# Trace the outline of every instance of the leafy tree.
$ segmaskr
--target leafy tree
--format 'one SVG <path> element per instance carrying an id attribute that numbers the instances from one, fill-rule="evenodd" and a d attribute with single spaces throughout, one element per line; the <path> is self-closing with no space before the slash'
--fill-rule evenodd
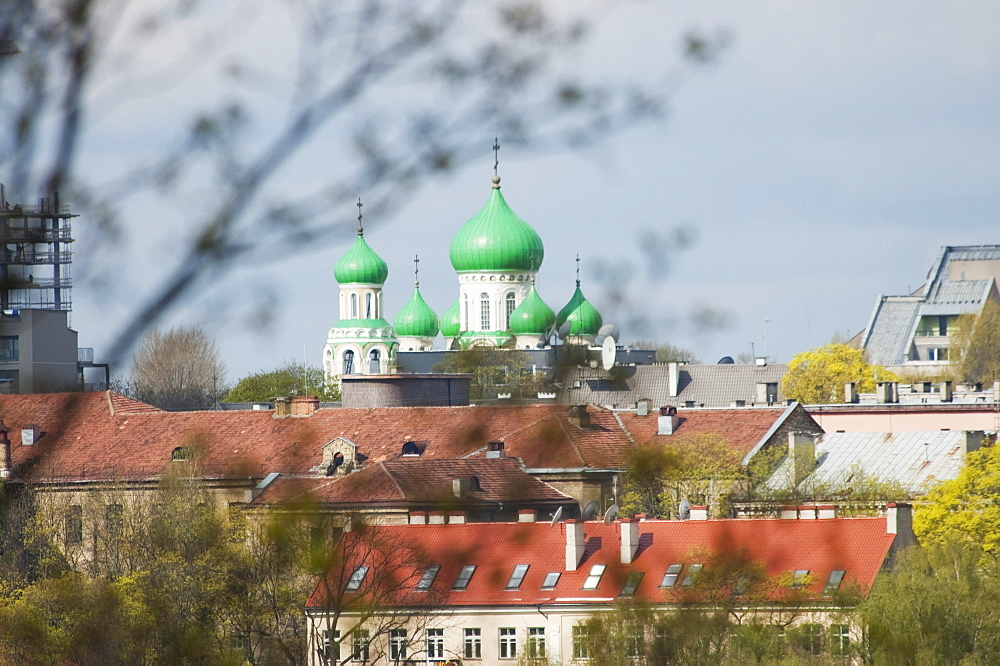
<path id="1" fill-rule="evenodd" d="M 867 599 L 857 607 L 857 616 L 861 623 L 864 637 L 860 657 L 867 664 L 993 664 L 1000 651 L 1000 615 L 995 602 L 1000 591 L 1000 570 L 996 559 L 968 541 L 946 540 L 908 549 L 890 572 L 880 575 Z"/>
<path id="2" fill-rule="evenodd" d="M 987 383 L 1000 379 L 1000 305 L 989 299 L 984 305 L 979 315 L 962 315 L 956 322 L 957 332 L 953 335 L 951 344 L 952 362 L 955 366 L 954 374 L 957 380 L 972 383 Z"/>
<path id="3" fill-rule="evenodd" d="M 854 381 L 859 392 L 874 392 L 877 381 L 898 381 L 898 376 L 880 366 L 870 364 L 865 361 L 863 351 L 840 343 L 832 343 L 823 347 L 812 349 L 795 355 L 790 362 L 788 371 L 781 380 L 781 390 L 784 395 L 805 404 L 835 404 L 844 402 L 844 385 Z"/>
<path id="4" fill-rule="evenodd" d="M 198 326 L 173 328 L 165 332 L 158 329 L 151 330 L 144 338 L 134 354 L 131 371 L 131 392 L 136 398 L 165 409 L 188 410 L 209 408 L 217 398 L 218 387 L 225 382 L 225 369 L 216 343 Z"/>
<path id="5" fill-rule="evenodd" d="M 700 362 L 696 355 L 691 351 L 674 344 L 663 342 L 656 342 L 640 340 L 631 343 L 634 348 L 641 349 L 651 349 L 655 350 L 655 361 L 658 363 L 668 363 L 672 362 L 687 363 L 698 363 Z"/>
<path id="6" fill-rule="evenodd" d="M 951 540 L 964 540 L 979 545 L 985 552 L 1000 556 L 1000 506 L 997 502 L 997 490 L 1000 486 L 1000 446 L 990 445 L 968 454 L 965 465 L 954 479 L 941 482 L 930 490 L 914 515 L 914 530 L 921 543 L 945 543 Z"/>
<path id="7" fill-rule="evenodd" d="M 294 362 L 289 362 L 271 372 L 261 372 L 243 377 L 222 399 L 227 402 L 266 402 L 278 397 L 284 397 L 296 392 L 300 395 L 318 396 L 323 401 L 340 401 L 340 391 L 336 386 L 327 383 L 322 369 Z"/>
<path id="8" fill-rule="evenodd" d="M 541 384 L 542 376 L 532 374 L 528 367 L 530 357 L 521 350 L 477 346 L 449 354 L 445 360 L 434 365 L 434 370 L 438 372 L 471 374 L 470 399 L 476 401 L 497 399 L 499 393 L 510 393 L 513 398 L 531 398 L 536 396 Z"/>

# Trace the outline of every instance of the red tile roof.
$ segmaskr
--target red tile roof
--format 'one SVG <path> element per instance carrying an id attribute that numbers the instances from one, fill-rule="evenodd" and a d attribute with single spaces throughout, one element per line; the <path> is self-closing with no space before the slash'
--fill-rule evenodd
<path id="1" fill-rule="evenodd" d="M 567 420 L 567 407 L 550 405 L 486 407 L 411 407 L 384 409 L 321 409 L 308 416 L 276 419 L 270 411 L 165 412 L 113 393 L 106 392 L 0 396 L 0 417 L 9 429 L 16 476 L 29 480 L 154 480 L 171 461 L 171 454 L 178 446 L 196 450 L 207 478 L 259 478 L 271 472 L 306 474 L 322 460 L 321 446 L 340 436 L 353 442 L 369 464 L 399 458 L 403 443 L 410 439 L 429 442 L 422 459 L 451 459 L 484 456 L 489 440 L 504 440 L 507 455 L 521 459 L 528 468 L 615 467 L 632 445 L 609 411 L 591 408 L 593 428 L 584 431 Z M 42 432 L 34 446 L 21 446 L 21 428 L 36 423 Z"/>
<path id="2" fill-rule="evenodd" d="M 383 526 L 372 528 L 397 554 L 406 543 L 420 556 L 393 576 L 408 583 L 392 602 L 416 605 L 432 602 L 411 588 L 425 567 L 437 564 L 441 568 L 432 587 L 434 605 L 467 607 L 589 603 L 609 603 L 618 598 L 629 571 L 645 572 L 634 598 L 645 602 L 671 602 L 678 592 L 659 588 L 668 565 L 684 564 L 681 580 L 691 564 L 707 564 L 712 553 L 742 553 L 748 560 L 762 564 L 770 577 L 778 579 L 800 569 L 809 571 L 808 593 L 819 598 L 831 570 L 846 570 L 844 585 L 856 585 L 861 594 L 866 594 L 887 557 L 895 535 L 887 533 L 885 517 L 807 520 L 766 519 L 683 521 L 643 521 L 639 523 L 639 550 L 632 564 L 620 564 L 620 523 L 584 522 L 586 545 L 583 561 L 575 571 L 565 571 L 566 523 L 485 523 Z M 594 564 L 608 567 L 596 590 L 583 590 L 583 585 Z M 519 590 L 504 589 L 516 564 L 530 565 Z M 451 589 L 464 565 L 477 565 L 467 589 L 459 591 Z M 325 585 L 319 585 L 306 606 L 322 609 Z M 548 572 L 561 572 L 555 590 L 540 589 Z"/>
<path id="3" fill-rule="evenodd" d="M 299 498 L 334 505 L 421 504 L 441 503 L 447 505 L 507 502 L 573 502 L 572 498 L 525 472 L 517 460 L 511 458 L 491 459 L 439 459 L 402 458 L 383 461 L 346 476 L 314 478 L 279 478 L 258 498 L 257 502 L 274 503 Z M 460 500 L 453 493 L 453 479 L 470 480 L 473 476 L 478 480 L 480 490 L 470 490 Z"/>
<path id="4" fill-rule="evenodd" d="M 679 424 L 673 435 L 657 435 L 658 411 L 654 409 L 648 416 L 639 416 L 634 412 L 618 412 L 623 425 L 638 443 L 668 444 L 674 441 L 681 442 L 688 438 L 709 434 L 716 434 L 724 438 L 733 449 L 745 454 L 753 448 L 784 415 L 786 408 L 736 408 L 732 409 L 678 409 Z"/>

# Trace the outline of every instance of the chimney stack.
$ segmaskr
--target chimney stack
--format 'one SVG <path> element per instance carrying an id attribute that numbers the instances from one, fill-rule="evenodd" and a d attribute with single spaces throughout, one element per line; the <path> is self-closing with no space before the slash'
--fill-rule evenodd
<path id="1" fill-rule="evenodd" d="M 584 554 L 584 524 L 582 520 L 571 519 L 564 522 L 566 540 L 565 563 L 567 571 L 574 571 L 578 568 Z"/>
<path id="2" fill-rule="evenodd" d="M 679 420 L 676 407 L 668 405 L 660 408 L 660 414 L 658 417 L 658 424 L 657 435 L 672 435 L 676 430 L 679 424 Z"/>
<path id="3" fill-rule="evenodd" d="M 505 445 L 503 441 L 496 440 L 494 441 L 488 441 L 487 447 L 486 458 L 490 459 L 505 458 Z"/>
<path id="4" fill-rule="evenodd" d="M 282 397 L 280 398 L 276 398 L 274 402 L 274 409 L 273 418 L 284 418 L 291 415 L 291 399 L 286 397 Z"/>
<path id="5" fill-rule="evenodd" d="M 965 437 L 964 452 L 969 453 L 973 452 L 981 448 L 986 435 L 984 431 L 967 431 L 964 433 Z"/>
<path id="6" fill-rule="evenodd" d="M 587 410 L 587 405 L 583 404 L 579 404 L 570 406 L 569 417 L 570 422 L 582 429 L 590 429 L 590 416 Z"/>
<path id="7" fill-rule="evenodd" d="M 668 393 L 669 397 L 677 397 L 679 390 L 679 364 L 676 362 L 670 362 L 668 365 Z"/>
<path id="8" fill-rule="evenodd" d="M 537 518 L 537 511 L 534 509 L 520 509 L 518 512 L 518 522 L 536 522 Z"/>
<path id="9" fill-rule="evenodd" d="M 878 382 L 876 388 L 876 399 L 878 403 L 894 403 L 898 402 L 898 382 Z"/>
<path id="10" fill-rule="evenodd" d="M 940 398 L 941 402 L 952 402 L 953 384 L 950 380 L 941 382 Z"/>
<path id="11" fill-rule="evenodd" d="M 847 382 L 844 386 L 844 397 L 845 403 L 852 404 L 857 403 L 859 399 L 856 384 L 853 382 Z"/>
<path id="12" fill-rule="evenodd" d="M 703 521 L 708 519 L 708 509 L 707 505 L 691 505 L 689 519 L 692 520 L 699 520 Z"/>
<path id="13" fill-rule="evenodd" d="M 917 542 L 912 527 L 912 505 L 907 503 L 890 503 L 886 505 L 886 528 L 888 534 L 895 534 L 902 545 L 906 545 Z"/>
<path id="14" fill-rule="evenodd" d="M 638 549 L 639 533 L 639 521 L 636 517 L 631 519 L 623 519 L 619 521 L 620 526 L 621 544 L 620 554 L 622 564 L 631 564 L 634 560 Z"/>
<path id="15" fill-rule="evenodd" d="M 311 396 L 294 396 L 291 398 L 290 411 L 291 416 L 308 416 L 316 411 L 319 407 L 319 398 Z"/>

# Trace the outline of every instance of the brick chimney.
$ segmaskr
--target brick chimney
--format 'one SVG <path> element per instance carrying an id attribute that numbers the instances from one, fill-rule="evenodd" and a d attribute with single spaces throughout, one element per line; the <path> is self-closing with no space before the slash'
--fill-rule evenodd
<path id="1" fill-rule="evenodd" d="M 319 407 L 319 398 L 311 396 L 293 396 L 291 399 L 290 412 L 292 416 L 308 416 L 315 412 Z"/>
<path id="2" fill-rule="evenodd" d="M 583 404 L 579 404 L 577 405 L 571 405 L 569 412 L 569 421 L 581 429 L 590 429 L 590 416 L 587 410 L 587 405 Z"/>
<path id="3" fill-rule="evenodd" d="M 566 571 L 576 571 L 581 561 L 585 551 L 584 538 L 584 522 L 580 520 L 571 519 L 564 522 L 566 540 L 565 561 Z"/>
<path id="4" fill-rule="evenodd" d="M 631 519 L 623 519 L 619 521 L 621 539 L 620 548 L 621 564 L 630 564 L 633 562 L 637 552 L 639 543 L 639 521 L 636 517 Z"/>
<path id="5" fill-rule="evenodd" d="M 291 415 L 291 399 L 286 397 L 276 398 L 274 402 L 274 409 L 273 418 L 284 418 Z"/>

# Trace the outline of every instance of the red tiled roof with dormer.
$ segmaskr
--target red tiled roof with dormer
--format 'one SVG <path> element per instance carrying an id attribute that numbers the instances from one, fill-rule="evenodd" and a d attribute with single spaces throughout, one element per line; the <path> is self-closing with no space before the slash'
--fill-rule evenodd
<path id="1" fill-rule="evenodd" d="M 642 602 L 663 603 L 678 602 L 684 577 L 693 563 L 712 567 L 713 554 L 738 554 L 749 562 L 762 564 L 771 580 L 790 582 L 794 571 L 809 572 L 802 593 L 812 600 L 822 601 L 827 580 L 834 569 L 847 572 L 840 589 L 851 588 L 866 595 L 886 560 L 896 535 L 887 532 L 887 520 L 883 516 L 803 520 L 768 518 L 735 520 L 639 521 L 638 526 L 638 550 L 631 564 L 620 563 L 621 523 L 584 522 L 585 552 L 575 572 L 566 570 L 567 523 L 487 523 L 381 526 L 371 528 L 381 543 L 391 544 L 395 557 L 405 547 L 415 555 L 409 562 L 392 567 L 393 594 L 379 602 L 389 605 L 433 605 L 437 607 L 473 607 L 608 604 L 619 598 L 630 572 L 643 572 L 633 598 Z M 314 609 L 322 609 L 330 590 L 342 590 L 344 581 L 330 580 L 318 586 L 306 605 Z M 425 568 L 435 565 L 441 567 L 427 594 L 413 589 Z M 514 567 L 520 563 L 529 567 L 518 590 L 505 589 Z M 475 570 L 465 590 L 452 589 L 463 566 L 475 564 Z M 669 565 L 684 565 L 673 588 L 660 588 Z M 582 589 L 595 564 L 607 567 L 595 589 Z M 550 572 L 561 573 L 553 589 L 542 590 L 543 581 Z M 371 561 L 373 580 L 386 572 L 378 570 L 380 557 Z M 770 594 L 773 600 L 781 598 L 787 587 L 776 587 Z M 359 562 L 337 574 L 348 577 Z"/>

